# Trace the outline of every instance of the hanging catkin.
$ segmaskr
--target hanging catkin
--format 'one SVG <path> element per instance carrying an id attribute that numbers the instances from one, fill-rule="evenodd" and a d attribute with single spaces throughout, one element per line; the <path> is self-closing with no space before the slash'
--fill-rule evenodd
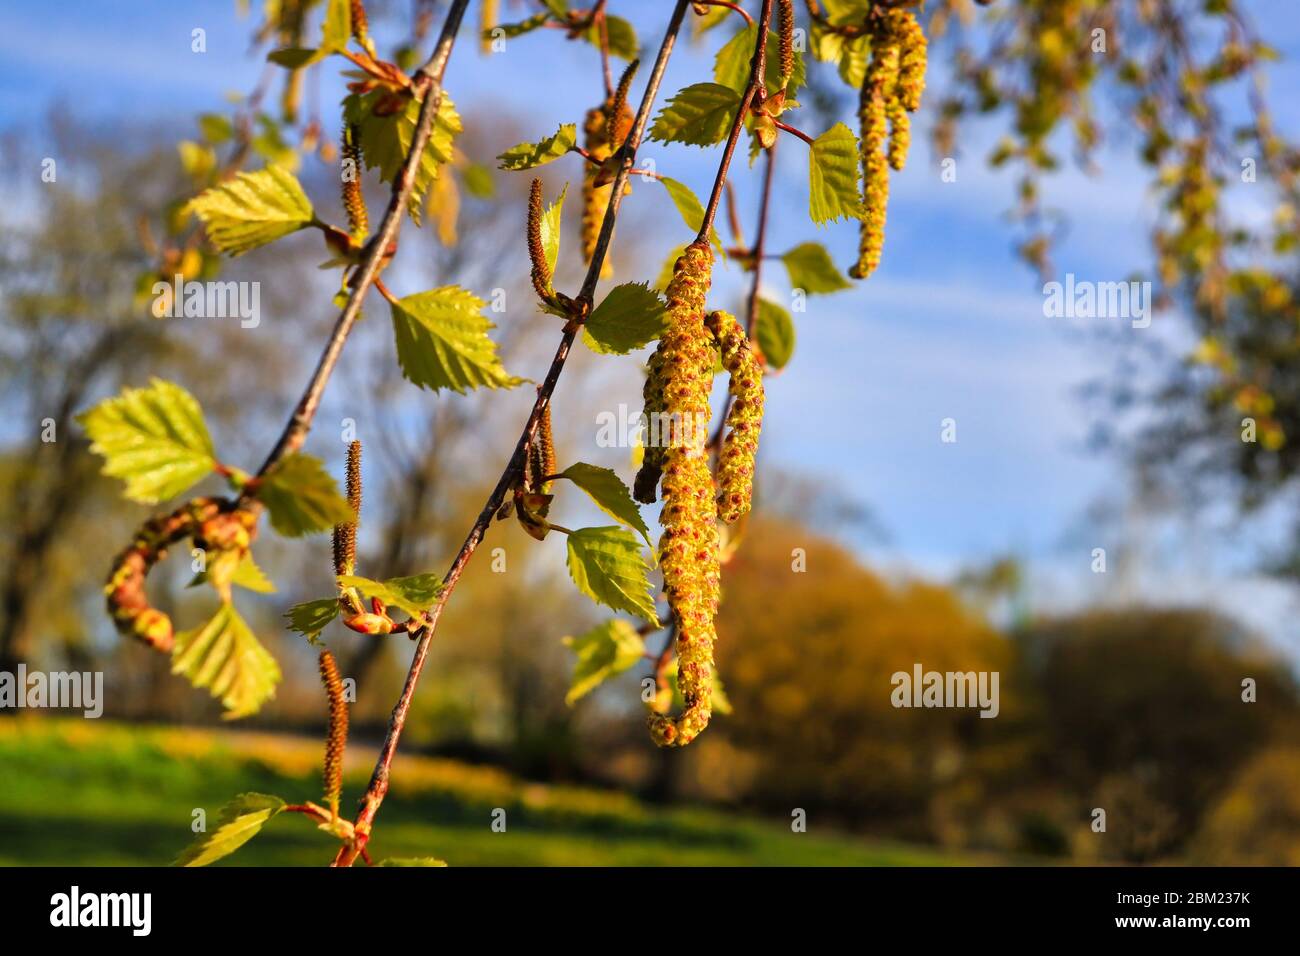
<path id="1" fill-rule="evenodd" d="M 319 673 L 328 698 L 328 727 L 323 769 L 324 798 L 333 816 L 337 818 L 342 786 L 343 760 L 348 731 L 349 717 L 343 684 L 335 659 L 328 649 L 321 651 L 319 659 Z"/>
<path id="2" fill-rule="evenodd" d="M 764 409 L 764 391 L 761 369 L 751 350 L 745 333 L 732 314 L 717 311 L 710 314 L 706 322 L 720 349 L 722 366 L 729 372 L 731 404 L 726 421 L 727 432 L 719 454 L 717 476 L 719 517 L 728 524 L 736 521 L 750 510 L 756 456 Z"/>
<path id="3" fill-rule="evenodd" d="M 676 718 L 655 714 L 648 719 L 652 737 L 661 746 L 689 744 L 704 728 L 711 717 L 714 623 L 718 599 L 719 571 L 717 509 L 705 445 L 710 415 L 709 399 L 716 357 L 713 336 L 704 323 L 704 302 L 711 280 L 712 254 L 706 242 L 689 245 L 674 265 L 674 274 L 667 291 L 668 308 L 666 329 L 658 347 L 665 414 L 668 422 L 667 442 L 663 452 L 663 502 L 659 556 L 674 625 L 679 687 L 684 700 L 683 712 Z"/>
<path id="4" fill-rule="evenodd" d="M 871 58 L 864 76 L 859 103 L 861 130 L 860 140 L 864 213 L 860 228 L 859 259 L 849 271 L 854 278 L 864 279 L 878 267 L 883 247 L 889 189 L 889 168 L 904 169 L 911 138 L 909 113 L 918 110 L 924 86 L 927 52 L 926 39 L 912 11 L 898 9 L 881 12 L 872 22 Z"/>
<path id="5" fill-rule="evenodd" d="M 638 62 L 633 61 L 624 71 L 617 86 L 601 105 L 587 112 L 584 122 L 584 147 L 592 158 L 603 164 L 621 147 L 633 124 L 633 114 L 627 103 L 627 93 Z M 582 200 L 581 237 L 584 261 L 589 262 L 594 254 L 612 188 L 608 183 L 608 173 L 600 164 L 588 163 L 584 171 Z M 608 255 L 602 265 L 601 278 L 607 278 L 613 273 Z"/>
<path id="6" fill-rule="evenodd" d="M 348 218 L 350 236 L 355 244 L 360 245 L 368 236 L 368 215 L 362 191 L 362 157 L 358 140 L 358 129 L 353 125 L 344 125 L 342 136 L 342 202 Z"/>
<path id="7" fill-rule="evenodd" d="M 352 521 L 336 526 L 333 532 L 333 546 L 334 568 L 336 575 L 350 575 L 354 573 L 356 562 L 356 535 L 361 506 L 362 487 L 361 482 L 361 442 L 354 440 L 349 446 L 346 470 L 346 482 L 347 498 L 354 517 Z"/>

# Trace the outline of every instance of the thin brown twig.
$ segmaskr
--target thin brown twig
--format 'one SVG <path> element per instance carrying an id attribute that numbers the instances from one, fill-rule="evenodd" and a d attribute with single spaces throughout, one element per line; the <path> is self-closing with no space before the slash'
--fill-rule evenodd
<path id="1" fill-rule="evenodd" d="M 376 815 L 388 789 L 392 765 L 418 681 L 426 663 L 431 642 L 446 603 L 510 489 L 517 483 L 530 445 L 561 374 L 580 325 L 570 321 L 563 330 L 561 340 L 516 447 L 496 485 L 444 577 L 439 595 L 428 613 L 428 620 L 418 631 L 418 639 L 403 688 L 394 710 L 370 781 L 361 801 L 354 825 L 356 840 L 340 849 L 332 865 L 349 867 L 365 848 Z M 655 99 L 690 0 L 677 0 L 631 130 L 619 151 L 623 161 L 611 188 L 609 203 L 581 290 L 574 304 L 581 315 L 589 309 L 611 239 L 618 209 Z"/>
<path id="2" fill-rule="evenodd" d="M 761 102 L 766 90 L 765 82 L 766 46 L 773 0 L 763 0 L 748 84 L 743 94 L 724 149 L 699 231 L 695 243 L 708 243 L 730 165 L 748 110 L 756 98 Z"/>
<path id="3" fill-rule="evenodd" d="M 736 3 L 725 0 L 697 0 L 703 5 L 710 6 L 723 7 L 731 10 L 741 15 L 746 21 L 749 26 L 753 26 L 754 22 L 752 17 L 741 7 Z"/>
<path id="4" fill-rule="evenodd" d="M 396 240 L 415 182 L 416 171 L 431 135 L 443 94 L 442 81 L 454 41 L 469 0 L 454 0 L 448 10 L 442 32 L 432 54 L 416 75 L 415 86 L 423 92 L 424 98 L 410 150 L 393 187 L 390 200 L 377 234 L 368 244 L 352 286 L 348 302 L 337 320 L 316 367 L 289 421 L 257 474 L 263 476 L 287 455 L 301 447 L 321 401 L 327 383 L 360 310 L 365 294 L 376 278 L 386 251 Z"/>

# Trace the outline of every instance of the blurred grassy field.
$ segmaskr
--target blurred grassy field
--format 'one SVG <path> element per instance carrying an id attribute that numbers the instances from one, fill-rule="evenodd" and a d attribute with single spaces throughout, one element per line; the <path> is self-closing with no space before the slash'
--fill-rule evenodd
<path id="1" fill-rule="evenodd" d="M 105 721 L 18 718 L 0 720 L 0 865 L 160 865 L 169 863 L 191 839 L 192 810 L 204 807 L 211 825 L 221 804 L 246 790 L 273 794 L 294 802 L 319 798 L 320 744 L 308 739 L 254 732 L 116 725 Z M 424 757 L 399 757 L 370 848 L 374 858 L 436 856 L 454 865 L 936 865 L 977 862 L 909 846 L 863 841 L 837 834 L 794 834 L 781 825 L 714 810 L 651 808 L 617 791 L 528 783 L 495 769 Z M 334 843 L 304 818 L 284 814 L 228 861 L 248 865 L 322 865 L 330 858 Z M 350 748 L 344 800 L 349 807 L 363 788 L 374 753 L 364 748 Z M 493 834 L 489 825 L 493 807 L 507 809 L 508 832 Z"/>

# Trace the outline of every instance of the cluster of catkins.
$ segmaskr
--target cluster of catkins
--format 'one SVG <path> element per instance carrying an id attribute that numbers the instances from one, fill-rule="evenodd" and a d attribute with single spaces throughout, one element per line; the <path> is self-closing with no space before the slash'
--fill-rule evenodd
<path id="1" fill-rule="evenodd" d="M 187 538 L 206 553 L 209 570 L 221 564 L 233 569 L 248 551 L 256 531 L 257 514 L 226 499 L 201 497 L 190 501 L 173 512 L 152 518 L 139 529 L 130 545 L 115 558 L 105 589 L 108 611 L 119 633 L 136 638 L 156 650 L 169 654 L 174 643 L 173 624 L 167 615 L 150 604 L 145 589 L 145 580 L 152 567 L 165 556 L 168 547 Z"/>
<path id="2" fill-rule="evenodd" d="M 654 713 L 649 720 L 652 738 L 661 746 L 687 745 L 708 725 L 712 710 L 713 651 L 720 584 L 718 517 L 730 523 L 748 512 L 763 405 L 762 371 L 748 346 L 747 337 L 730 314 L 718 312 L 705 315 L 705 300 L 710 284 L 713 255 L 706 242 L 689 245 L 676 262 L 667 292 L 668 312 L 666 328 L 651 359 L 644 395 L 648 428 L 645 455 L 633 489 L 638 500 L 650 504 L 661 481 L 663 501 L 659 558 L 674 625 L 679 687 L 685 707 L 677 717 Z M 729 429 L 720 452 L 716 487 L 708 460 L 707 435 L 711 417 L 710 394 L 718 359 L 730 374 L 732 404 L 727 421 Z"/>
<path id="3" fill-rule="evenodd" d="M 889 190 L 889 168 L 903 170 L 910 143 L 910 114 L 918 109 L 924 88 L 926 64 L 926 38 L 913 12 L 902 9 L 880 10 L 870 23 L 871 58 L 866 70 L 860 93 L 861 155 L 864 213 L 861 224 L 859 258 L 849 271 L 854 278 L 863 279 L 869 276 L 880 263 Z"/>

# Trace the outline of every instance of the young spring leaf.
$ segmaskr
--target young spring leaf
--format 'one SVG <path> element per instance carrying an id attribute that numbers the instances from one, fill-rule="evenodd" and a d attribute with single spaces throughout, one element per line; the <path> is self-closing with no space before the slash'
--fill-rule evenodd
<path id="1" fill-rule="evenodd" d="M 619 522 L 640 533 L 650 546 L 649 531 L 627 487 L 612 469 L 579 462 L 560 473 L 560 477 L 570 480 L 589 495 L 598 507 Z"/>
<path id="2" fill-rule="evenodd" d="M 740 95 L 731 88 L 713 83 L 697 83 L 680 90 L 657 116 L 649 134 L 650 139 L 665 142 L 680 142 L 690 145 L 711 146 L 720 142 L 726 137 L 740 103 Z"/>
<path id="3" fill-rule="evenodd" d="M 658 623 L 647 577 L 647 565 L 643 557 L 640 543 L 632 532 L 617 525 L 582 529 L 567 535 L 569 572 L 579 590 L 595 601 L 616 610 L 626 611 Z"/>
<path id="4" fill-rule="evenodd" d="M 181 854 L 175 862 L 175 866 L 188 867 L 206 866 L 233 853 L 257 834 L 268 821 L 282 811 L 286 804 L 278 797 L 256 793 L 246 793 L 238 796 L 220 809 L 216 829 L 200 834 Z"/>
<path id="5" fill-rule="evenodd" d="M 782 255 L 782 260 L 788 272 L 792 288 L 801 289 L 808 294 L 832 293 L 852 286 L 835 265 L 825 247 L 818 242 L 806 242 L 792 248 Z"/>
<path id="6" fill-rule="evenodd" d="M 337 582 L 344 587 L 355 587 L 368 597 L 377 597 L 386 605 L 397 607 L 415 617 L 425 612 L 435 601 L 442 588 L 441 577 L 434 573 L 429 572 L 416 575 L 392 578 L 381 582 L 354 575 L 340 575 Z"/>
<path id="7" fill-rule="evenodd" d="M 339 602 L 337 598 L 329 598 L 300 603 L 293 606 L 285 613 L 291 630 L 302 634 L 310 639 L 316 637 L 340 612 Z"/>
<path id="8" fill-rule="evenodd" d="M 405 161 L 413 141 L 422 103 L 413 97 L 406 97 L 405 107 L 390 113 L 387 107 L 388 92 L 381 88 L 362 94 L 351 94 L 344 101 L 344 119 L 358 127 L 358 139 L 367 168 L 378 168 L 382 181 L 393 183 Z M 429 141 L 417 167 L 414 187 L 408 209 L 413 221 L 420 224 L 423 199 L 441 166 L 452 159 L 454 138 L 462 131 L 462 123 L 449 94 L 444 89 Z"/>
<path id="9" fill-rule="evenodd" d="M 687 227 L 694 232 L 698 232 L 704 220 L 704 207 L 696 195 L 689 187 L 677 180 L 661 176 L 658 180 L 665 188 Z M 710 241 L 718 251 L 722 251 L 721 241 L 715 228 L 710 227 Z"/>
<path id="10" fill-rule="evenodd" d="M 570 686 L 565 698 L 566 704 L 570 706 L 605 681 L 635 666 L 645 654 L 644 639 L 628 621 L 616 618 L 608 620 L 579 636 L 565 636 L 561 641 L 577 655 Z"/>
<path id="11" fill-rule="evenodd" d="M 541 236 L 543 249 L 551 274 L 554 274 L 559 255 L 562 223 L 562 211 L 567 191 L 567 182 L 556 201 L 548 206 L 543 214 L 541 224 Z"/>
<path id="12" fill-rule="evenodd" d="M 493 388 L 515 386 L 523 380 L 508 374 L 501 365 L 495 344 L 488 333 L 494 326 L 482 313 L 485 302 L 459 286 L 446 286 L 405 297 L 391 307 L 398 359 L 404 376 L 418 386 L 435 390 L 449 388 L 459 393 L 482 386 Z"/>
<path id="13" fill-rule="evenodd" d="M 810 195 L 810 215 L 813 222 L 820 225 L 843 218 L 860 218 L 863 214 L 859 191 L 858 140 L 844 123 L 838 123 L 814 141 L 809 159 Z"/>
<path id="14" fill-rule="evenodd" d="M 757 25 L 750 25 L 741 30 L 719 50 L 715 60 L 715 82 L 732 89 L 738 94 L 743 93 L 748 84 L 757 35 Z M 774 95 L 783 88 L 781 73 L 779 34 L 774 30 L 768 33 L 764 80 L 768 95 Z M 784 88 L 790 97 L 805 82 L 805 67 L 802 54 L 797 48 L 794 52 L 794 66 L 792 74 Z"/>
<path id="15" fill-rule="evenodd" d="M 226 584 L 239 586 L 256 593 L 274 593 L 276 589 L 275 585 L 255 562 L 250 553 L 245 552 L 241 557 L 231 574 Z M 209 563 L 206 569 L 197 573 L 186 586 L 194 587 L 209 581 L 212 576 L 213 564 Z"/>
<path id="16" fill-rule="evenodd" d="M 296 451 L 279 461 L 256 485 L 255 495 L 269 510 L 272 527 L 281 534 L 292 537 L 329 530 L 336 525 L 347 523 L 355 519 L 355 515 L 338 488 L 336 481 L 325 469 L 319 459 Z"/>
<path id="17" fill-rule="evenodd" d="M 220 699 L 225 710 L 224 718 L 230 720 L 253 714 L 273 695 L 281 677 L 280 666 L 258 641 L 231 603 L 224 603 L 208 623 L 176 635 L 171 673 L 187 677 L 196 688 L 207 688 L 213 697 Z"/>
<path id="18" fill-rule="evenodd" d="M 660 336 L 664 328 L 666 305 L 657 293 L 643 283 L 624 283 L 611 290 L 593 311 L 585 323 L 583 341 L 595 352 L 610 354 L 624 354 L 642 347 Z"/>
<path id="19" fill-rule="evenodd" d="M 305 227 L 314 219 L 313 207 L 293 174 L 280 166 L 272 164 L 257 172 L 240 172 L 232 179 L 206 190 L 189 202 L 187 209 L 204 222 L 209 239 L 220 251 L 237 256 Z"/>
<path id="20" fill-rule="evenodd" d="M 105 400 L 77 417 L 92 442 L 91 451 L 105 457 L 103 474 L 126 480 L 125 497 L 142 503 L 153 504 L 181 493 L 213 470 L 216 464 L 213 446 L 200 406 L 191 394 L 177 384 L 154 378 L 147 388 L 125 388 L 119 396 Z"/>
<path id="21" fill-rule="evenodd" d="M 628 62 L 637 58 L 640 46 L 634 27 L 626 20 L 620 17 L 606 14 L 605 19 L 606 31 L 609 53 Z M 598 24 L 593 23 L 584 34 L 584 38 L 599 49 L 601 41 Z"/>
<path id="22" fill-rule="evenodd" d="M 533 168 L 550 162 L 566 154 L 576 144 L 576 124 L 568 123 L 560 126 L 556 133 L 536 143 L 521 143 L 502 153 L 498 157 L 500 169 L 516 171 Z"/>
<path id="23" fill-rule="evenodd" d="M 793 352 L 795 341 L 795 331 L 790 313 L 778 304 L 766 299 L 759 299 L 757 319 L 755 331 L 755 340 L 768 366 L 775 369 L 781 369 L 787 364 Z"/>

